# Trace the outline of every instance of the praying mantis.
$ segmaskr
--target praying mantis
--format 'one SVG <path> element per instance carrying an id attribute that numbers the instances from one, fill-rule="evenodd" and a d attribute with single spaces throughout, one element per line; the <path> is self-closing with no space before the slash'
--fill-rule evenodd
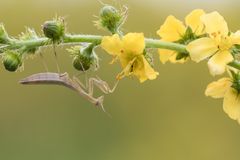
<path id="1" fill-rule="evenodd" d="M 55 44 L 53 44 L 54 56 L 56 61 L 58 73 L 50 72 L 48 72 L 48 69 L 46 64 L 44 60 L 43 64 L 47 72 L 39 73 L 31 75 L 19 81 L 20 84 L 27 85 L 43 84 L 56 85 L 64 86 L 75 91 L 81 96 L 83 97 L 91 103 L 98 107 L 101 107 L 104 112 L 107 113 L 104 108 L 103 105 L 104 97 L 103 95 L 99 97 L 95 98 L 93 94 L 94 90 L 94 86 L 98 87 L 104 94 L 108 94 L 113 93 L 117 86 L 119 81 L 118 82 L 118 79 L 112 89 L 110 87 L 107 82 L 104 81 L 98 77 L 94 78 L 89 78 L 85 85 L 75 76 L 72 78 L 69 77 L 68 73 L 60 73 L 60 69 L 57 60 L 57 54 L 55 48 Z M 40 56 L 43 60 L 43 56 L 40 51 Z M 88 44 L 82 44 L 83 46 Z M 84 68 L 83 65 L 82 68 Z"/>
<path id="2" fill-rule="evenodd" d="M 116 88 L 118 84 L 118 80 L 112 89 L 109 87 L 108 83 L 99 78 L 100 77 L 94 78 L 89 78 L 88 83 L 89 84 L 85 86 L 75 77 L 74 76 L 72 80 L 69 76 L 68 73 L 56 73 L 46 72 L 44 73 L 40 73 L 34 74 L 23 79 L 18 82 L 21 84 L 27 85 L 44 84 L 57 85 L 64 86 L 73 90 L 77 92 L 83 97 L 91 103 L 98 107 L 101 107 L 105 113 L 107 113 L 103 106 L 104 95 L 103 97 L 103 95 L 97 98 L 93 97 L 93 93 L 94 85 L 98 87 L 103 93 L 108 94 L 113 93 Z"/>

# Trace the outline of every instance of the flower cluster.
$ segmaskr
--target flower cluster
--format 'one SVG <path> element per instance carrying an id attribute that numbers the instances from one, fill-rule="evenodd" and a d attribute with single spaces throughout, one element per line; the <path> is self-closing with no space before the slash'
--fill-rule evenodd
<path id="1" fill-rule="evenodd" d="M 224 98 L 224 111 L 233 119 L 240 121 L 240 72 L 227 66 L 229 63 L 236 59 L 237 55 L 239 54 L 240 36 L 240 31 L 233 33 L 229 31 L 227 24 L 223 17 L 217 12 L 206 13 L 206 12 L 200 9 L 195 9 L 185 17 L 185 25 L 178 19 L 171 15 L 167 17 L 164 23 L 157 32 L 163 42 L 173 42 L 179 44 L 186 45 L 186 51 L 180 52 L 168 49 L 158 49 L 160 60 L 164 65 L 168 61 L 172 63 L 185 63 L 187 60 L 191 60 L 195 62 L 199 62 L 206 59 L 211 76 L 223 74 L 227 69 L 229 72 L 230 78 L 223 78 L 216 82 L 211 83 L 207 88 L 205 94 L 214 98 Z M 115 34 L 111 36 L 105 36 L 102 41 L 101 46 L 107 52 L 114 57 L 114 61 L 119 58 L 123 71 L 116 77 L 121 78 L 125 76 L 134 75 L 142 82 L 148 79 L 152 80 L 156 78 L 158 74 L 152 67 L 146 57 L 146 52 L 143 33 L 128 33 L 127 35 L 123 36 Z"/>
<path id="2" fill-rule="evenodd" d="M 186 46 L 187 51 L 183 57 L 183 53 L 175 52 L 175 51 L 159 49 L 160 60 L 164 63 L 168 61 L 174 63 L 178 62 L 182 63 L 189 59 L 196 62 L 207 60 L 208 67 L 211 75 L 222 75 L 227 69 L 230 76 L 230 78 L 223 78 L 219 80 L 208 85 L 205 94 L 206 96 L 210 96 L 214 98 L 224 98 L 223 106 L 224 110 L 229 116 L 231 118 L 238 121 L 240 124 L 240 99 L 239 95 L 240 91 L 240 72 L 228 65 L 236 59 L 239 54 L 240 34 L 240 30 L 234 33 L 229 31 L 228 25 L 223 17 L 217 12 L 206 13 L 202 10 L 198 9 L 191 12 L 185 19 L 186 28 L 181 21 L 177 20 L 174 16 L 168 16 L 165 22 L 156 33 L 165 41 L 173 42 L 187 45 Z"/>
<path id="3" fill-rule="evenodd" d="M 187 45 L 187 49 L 189 52 L 191 59 L 196 62 L 199 62 L 206 59 L 208 60 L 207 64 L 210 72 L 212 76 L 223 74 L 227 69 L 231 78 L 223 78 L 219 80 L 208 85 L 205 94 L 214 98 L 224 98 L 223 107 L 224 111 L 228 114 L 231 119 L 237 120 L 240 124 L 240 101 L 239 97 L 240 89 L 240 80 L 239 71 L 228 66 L 228 64 L 234 60 L 240 52 L 239 52 L 237 48 L 240 43 L 240 32 L 238 31 L 234 33 L 230 32 L 227 24 L 223 17 L 217 12 L 211 12 L 213 13 L 206 14 L 200 17 L 201 20 L 204 25 L 207 36 L 198 39 L 194 41 Z"/>

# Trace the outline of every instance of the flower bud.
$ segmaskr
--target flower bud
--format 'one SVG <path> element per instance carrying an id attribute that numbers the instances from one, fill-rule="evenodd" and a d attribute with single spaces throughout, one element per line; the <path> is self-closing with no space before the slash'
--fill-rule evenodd
<path id="1" fill-rule="evenodd" d="M 98 58 L 93 49 L 95 45 L 94 44 L 90 44 L 88 45 L 83 47 L 77 46 L 73 47 L 73 48 L 68 50 L 71 54 L 73 58 L 73 67 L 77 70 L 81 71 L 85 71 L 89 70 L 92 65 L 98 63 Z"/>
<path id="2" fill-rule="evenodd" d="M 118 30 L 120 25 L 121 25 L 123 18 L 122 14 L 115 8 L 114 7 L 109 5 L 105 5 L 100 11 L 100 25 L 104 28 L 108 29 L 112 34 L 116 33 Z"/>
<path id="3" fill-rule="evenodd" d="M 112 6 L 108 5 L 105 5 L 100 11 L 100 16 L 101 18 L 106 19 L 115 18 L 118 14 L 118 10 Z"/>
<path id="4" fill-rule="evenodd" d="M 86 70 L 90 69 L 91 64 L 89 60 L 89 59 L 83 56 L 77 56 L 73 58 L 73 62 L 71 63 L 73 63 L 73 67 L 77 70 L 82 71 L 88 71 Z"/>
<path id="5" fill-rule="evenodd" d="M 11 72 L 15 72 L 22 64 L 22 61 L 21 56 L 18 52 L 14 51 L 6 51 L 3 56 L 3 62 L 5 69 Z"/>
<path id="6" fill-rule="evenodd" d="M 7 33 L 3 24 L 0 24 L 0 44 L 7 44 L 8 43 L 10 39 Z"/>
<path id="7" fill-rule="evenodd" d="M 57 18 L 57 19 L 50 21 L 46 21 L 43 26 L 43 31 L 45 36 L 50 39 L 54 41 L 52 42 L 57 42 L 61 40 L 63 37 L 65 33 L 65 27 L 64 22 L 62 18 Z"/>

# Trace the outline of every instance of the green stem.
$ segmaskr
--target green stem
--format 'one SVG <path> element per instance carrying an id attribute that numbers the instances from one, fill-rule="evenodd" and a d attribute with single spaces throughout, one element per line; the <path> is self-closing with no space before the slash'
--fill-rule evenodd
<path id="1" fill-rule="evenodd" d="M 64 39 L 64 43 L 74 43 L 78 42 L 82 43 L 80 42 L 93 43 L 100 44 L 102 40 L 102 36 L 96 35 L 66 35 Z"/>
<path id="2" fill-rule="evenodd" d="M 186 46 L 181 44 L 169 42 L 165 42 L 161 40 L 151 39 L 147 38 L 145 39 L 146 47 L 149 48 L 159 48 L 172 50 L 180 52 L 186 52 Z"/>
<path id="3" fill-rule="evenodd" d="M 181 52 L 186 52 L 186 49 L 184 45 L 179 44 L 171 42 L 165 42 L 160 40 L 147 38 L 145 39 L 146 47 L 147 48 L 156 48 L 167 49 L 176 51 Z M 80 43 L 93 43 L 100 44 L 102 40 L 103 36 L 97 35 L 65 35 L 65 36 L 62 43 L 59 45 L 63 44 Z M 29 40 L 21 41 L 17 40 L 15 41 L 6 48 L 10 49 L 18 49 L 24 46 L 27 47 L 31 48 L 45 46 L 50 44 L 48 38 L 40 38 L 33 40 Z"/>

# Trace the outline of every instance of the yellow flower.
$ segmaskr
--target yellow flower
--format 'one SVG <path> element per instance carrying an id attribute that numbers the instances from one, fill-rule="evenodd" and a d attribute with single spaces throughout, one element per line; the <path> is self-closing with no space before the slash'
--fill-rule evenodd
<path id="1" fill-rule="evenodd" d="M 201 15 L 201 20 L 204 24 L 205 25 L 206 33 L 210 36 L 198 39 L 194 41 L 187 45 L 187 49 L 189 53 L 192 60 L 196 62 L 199 62 L 210 57 L 208 64 L 209 70 L 212 75 L 218 75 L 224 73 L 226 65 L 233 60 L 233 57 L 230 51 L 231 47 L 235 44 L 239 44 L 240 42 L 240 36 L 239 32 L 234 33 L 229 36 L 229 32 L 227 24 L 223 17 L 217 12 L 211 12 L 213 13 L 206 14 L 202 16 Z"/>
<path id="2" fill-rule="evenodd" d="M 210 96 L 214 98 L 224 98 L 223 103 L 223 108 L 225 112 L 226 113 L 227 113 L 230 118 L 234 120 L 237 120 L 240 125 L 240 104 L 239 85 L 240 85 L 238 81 L 236 81 L 231 78 L 222 78 L 217 81 L 213 82 L 208 85 L 206 90 L 205 93 L 206 96 Z"/>
<path id="3" fill-rule="evenodd" d="M 204 11 L 200 9 L 195 9 L 197 10 L 193 10 L 190 14 L 186 16 L 185 21 L 187 27 L 184 26 L 184 24 L 173 16 L 172 15 L 168 16 L 164 23 L 157 32 L 157 34 L 161 37 L 163 41 L 173 42 L 177 42 L 183 39 L 188 27 L 190 27 L 191 30 L 193 35 L 198 36 L 204 34 L 204 26 L 202 22 L 200 21 L 200 17 L 206 13 Z M 178 63 L 183 63 L 187 60 L 183 58 L 179 59 L 181 60 L 176 60 L 178 53 L 174 51 L 165 49 L 159 49 L 160 62 L 165 63 L 169 61 L 173 63 L 180 62 Z M 188 37 L 186 40 L 189 41 Z M 188 42 L 182 42 L 185 43 L 190 43 Z M 187 54 L 186 57 L 188 56 Z"/>
<path id="4" fill-rule="evenodd" d="M 155 79 L 159 73 L 154 71 L 154 70 L 146 59 L 143 53 L 144 53 L 145 45 L 144 37 L 143 33 L 128 33 L 128 34 L 121 38 L 116 34 L 112 36 L 107 36 L 103 37 L 101 45 L 102 48 L 110 54 L 119 59 L 122 66 L 123 70 L 118 76 L 119 79 L 123 78 L 124 76 L 128 76 L 132 74 L 136 76 L 140 81 L 141 82 L 143 82 L 148 79 L 151 80 Z"/>

